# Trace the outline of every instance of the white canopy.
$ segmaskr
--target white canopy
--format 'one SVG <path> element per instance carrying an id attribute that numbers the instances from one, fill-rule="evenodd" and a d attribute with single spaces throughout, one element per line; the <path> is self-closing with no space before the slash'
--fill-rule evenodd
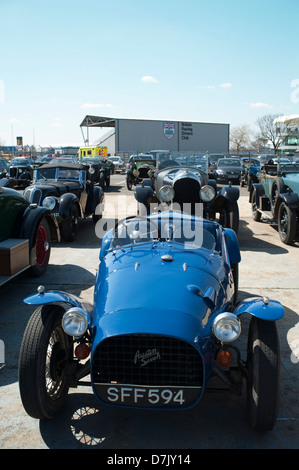
<path id="1" fill-rule="evenodd" d="M 293 114 L 295 115 L 284 116 L 280 116 L 273 120 L 274 124 L 279 124 L 294 125 L 299 126 L 299 115 L 297 114 Z"/>

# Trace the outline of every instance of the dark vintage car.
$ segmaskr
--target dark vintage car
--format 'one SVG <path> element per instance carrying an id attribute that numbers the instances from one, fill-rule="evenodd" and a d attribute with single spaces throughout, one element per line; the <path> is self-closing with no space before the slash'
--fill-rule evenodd
<path id="1" fill-rule="evenodd" d="M 282 304 L 267 298 L 249 298 L 237 304 L 238 268 L 240 253 L 236 235 L 232 229 L 223 229 L 218 223 L 186 214 L 165 211 L 147 218 L 136 217 L 120 220 L 103 238 L 100 253 L 100 263 L 95 284 L 93 306 L 75 295 L 59 291 L 47 291 L 40 285 L 37 292 L 23 301 L 35 308 L 24 332 L 19 359 L 19 382 L 21 399 L 26 412 L 36 419 L 52 419 L 64 405 L 69 388 L 82 384 L 91 386 L 96 397 L 103 404 L 161 410 L 183 410 L 196 405 L 208 391 L 229 391 L 242 394 L 244 380 L 247 384 L 247 400 L 250 425 L 256 430 L 269 430 L 274 426 L 278 412 L 280 381 L 280 351 L 276 321 L 284 315 Z M 240 346 L 243 315 L 250 319 L 246 359 L 242 357 L 246 348 Z"/>
<path id="2" fill-rule="evenodd" d="M 2 187 L 0 179 L 0 286 L 22 272 L 28 269 L 32 275 L 37 276 L 42 275 L 46 271 L 49 260 L 52 241 L 59 241 L 60 237 L 57 222 L 48 209 L 41 207 L 32 206 L 19 192 L 13 189 Z"/>
<path id="3" fill-rule="evenodd" d="M 239 225 L 239 211 L 237 201 L 239 197 L 239 188 L 229 186 L 225 186 L 219 189 L 214 179 L 209 180 L 206 172 L 199 168 L 199 162 L 195 167 L 189 166 L 189 157 L 175 159 L 157 161 L 157 168 L 153 173 L 152 178 L 143 179 L 142 185 L 135 187 L 135 198 L 138 203 L 138 212 L 141 214 L 149 214 L 164 207 L 169 208 L 173 208 L 194 214 L 201 215 L 205 218 L 216 220 L 225 227 L 232 228 L 237 234 Z"/>
<path id="4" fill-rule="evenodd" d="M 144 178 L 151 178 L 156 165 L 156 161 L 151 155 L 150 158 L 146 158 L 146 156 L 136 156 L 129 164 L 129 168 L 127 168 L 126 173 L 126 180 L 127 190 L 131 190 L 133 186 L 140 184 Z"/>
<path id="5" fill-rule="evenodd" d="M 33 172 L 32 162 L 31 158 L 27 157 L 17 157 L 10 160 L 9 173 L 9 177 L 13 182 L 15 186 L 19 187 L 24 188 L 30 184 L 32 180 Z"/>
<path id="6" fill-rule="evenodd" d="M 212 177 L 214 177 L 216 181 L 220 183 L 224 183 L 228 184 L 230 181 L 234 184 L 240 184 L 241 176 L 243 170 L 240 159 L 236 158 L 222 158 L 218 160 L 214 173 Z"/>
<path id="7" fill-rule="evenodd" d="M 80 163 L 84 165 L 89 165 L 89 179 L 95 184 L 99 184 L 103 189 L 110 186 L 111 167 L 104 158 L 98 157 L 86 157 L 81 158 Z"/>
<path id="8" fill-rule="evenodd" d="M 34 175 L 33 184 L 25 189 L 24 195 L 27 200 L 47 208 L 54 214 L 57 219 L 59 225 L 61 236 L 65 241 L 73 241 L 76 237 L 79 219 L 92 216 L 95 223 L 101 216 L 101 211 L 104 198 L 103 189 L 99 186 L 94 185 L 88 178 L 88 167 L 80 164 L 63 163 L 59 164 L 54 164 L 50 163 L 42 166 L 35 170 Z"/>
<path id="9" fill-rule="evenodd" d="M 32 165 L 33 169 L 37 168 L 42 165 L 45 164 L 50 163 L 52 161 L 52 157 L 46 156 L 38 156 L 32 163 Z"/>
<path id="10" fill-rule="evenodd" d="M 297 222 L 299 214 L 299 164 L 291 164 L 275 165 L 268 164 L 263 166 L 258 174 L 260 182 L 252 184 L 249 195 L 249 201 L 252 207 L 252 216 L 255 221 L 260 221 L 262 216 L 273 221 L 277 221 L 280 238 L 283 243 L 290 244 L 294 242 L 298 226 Z"/>
<path id="11" fill-rule="evenodd" d="M 8 173 L 9 173 L 9 166 L 8 162 L 5 157 L 0 157 L 0 179 L 2 178 L 6 178 Z"/>

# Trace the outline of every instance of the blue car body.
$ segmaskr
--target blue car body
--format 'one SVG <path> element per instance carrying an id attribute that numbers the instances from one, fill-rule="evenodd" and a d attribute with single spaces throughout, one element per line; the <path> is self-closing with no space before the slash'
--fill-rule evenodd
<path id="1" fill-rule="evenodd" d="M 236 305 L 237 284 L 237 266 L 241 259 L 236 233 L 231 229 L 225 229 L 216 222 L 168 211 L 145 218 L 139 217 L 122 221 L 103 237 L 99 258 L 100 262 L 94 290 L 94 305 L 88 305 L 76 296 L 60 291 L 41 291 L 25 299 L 26 304 L 38 306 L 58 306 L 66 312 L 74 310 L 81 312 L 89 319 L 88 329 L 80 339 L 90 346 L 90 361 L 79 370 L 79 366 L 73 375 L 77 380 L 90 373 L 92 390 L 102 403 L 113 405 L 153 408 L 181 409 L 190 407 L 198 403 L 207 389 L 209 378 L 217 372 L 215 357 L 219 351 L 229 351 L 232 342 L 220 339 L 215 332 L 215 324 L 222 316 L 232 319 L 234 327 L 240 323 L 239 318 L 244 313 L 272 323 L 283 316 L 283 308 L 278 302 L 257 298 L 248 299 Z M 237 362 L 242 377 L 245 368 L 237 353 Z M 241 387 L 241 383 L 232 383 L 231 389 Z M 182 221 L 187 224 L 183 228 Z"/>

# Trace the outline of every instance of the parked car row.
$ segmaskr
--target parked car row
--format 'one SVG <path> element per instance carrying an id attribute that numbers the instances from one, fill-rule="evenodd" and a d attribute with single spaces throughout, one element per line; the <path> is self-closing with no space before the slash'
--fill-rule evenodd
<path id="1" fill-rule="evenodd" d="M 280 349 L 276 321 L 283 317 L 284 309 L 280 303 L 266 298 L 248 298 L 238 303 L 238 269 L 241 259 L 237 235 L 239 223 L 239 188 L 231 184 L 234 175 L 239 183 L 239 165 L 233 174 L 229 173 L 229 159 L 234 164 L 236 159 L 226 157 L 218 161 L 214 179 L 208 171 L 208 160 L 202 155 L 193 156 L 192 160 L 165 154 L 153 156 L 132 157 L 126 176 L 134 178 L 134 193 L 138 206 L 138 215 L 118 221 L 103 237 L 99 254 L 99 266 L 95 283 L 93 305 L 74 295 L 58 290 L 48 291 L 42 286 L 23 301 L 35 308 L 23 334 L 19 360 L 19 383 L 21 400 L 28 415 L 37 419 L 53 419 L 64 406 L 69 389 L 83 383 L 91 386 L 96 398 L 104 405 L 162 410 L 191 408 L 201 401 L 208 390 L 223 390 L 241 394 L 246 381 L 246 397 L 249 423 L 254 430 L 265 431 L 272 429 L 277 419 L 280 389 Z M 49 261 L 51 240 L 75 240 L 79 219 L 91 216 L 95 222 L 101 217 L 104 199 L 103 185 L 97 183 L 96 171 L 103 180 L 108 176 L 94 160 L 77 163 L 59 161 L 41 165 L 35 169 L 32 184 L 27 185 L 23 195 L 10 188 L 0 187 L 0 209 L 6 208 L 6 212 L 0 213 L 1 243 L 13 240 L 27 241 L 22 249 L 27 256 L 24 268 L 30 267 L 36 275 L 43 274 Z M 298 195 L 292 192 L 292 171 L 282 166 L 279 174 L 272 175 L 273 168 L 265 168 L 265 173 L 259 184 L 253 184 L 250 196 L 253 208 L 259 210 L 258 202 L 264 205 L 267 197 L 273 204 L 273 214 L 279 214 L 284 232 L 288 232 L 287 209 L 283 212 L 282 205 L 296 212 Z M 238 345 L 244 317 L 249 317 L 250 321 L 247 337 L 247 351 L 244 356 Z M 213 379 L 220 380 L 221 387 L 213 388 Z M 270 188 L 270 179 L 277 182 L 277 189 Z M 218 180 L 228 184 L 218 188 Z M 196 212 L 199 205 L 203 212 Z"/>
<path id="2" fill-rule="evenodd" d="M 55 157 L 43 156 L 33 159 L 30 157 L 15 157 L 9 162 L 4 158 L 0 158 L 0 178 L 8 178 L 7 186 L 15 188 L 23 189 L 30 185 L 33 179 L 34 170 L 47 163 L 55 164 L 59 164 L 63 163 L 68 164 L 73 164 L 80 163 L 75 155 L 60 155 Z M 99 184 L 103 189 L 109 186 L 110 182 L 110 175 L 114 173 L 115 166 L 112 160 L 101 157 L 88 158 L 88 157 L 80 160 L 81 162 L 89 166 L 89 179 L 95 184 Z"/>

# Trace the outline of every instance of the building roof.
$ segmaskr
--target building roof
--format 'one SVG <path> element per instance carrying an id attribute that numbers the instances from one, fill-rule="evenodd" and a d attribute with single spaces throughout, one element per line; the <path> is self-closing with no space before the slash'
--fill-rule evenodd
<path id="1" fill-rule="evenodd" d="M 81 124 L 80 123 L 80 127 L 115 127 L 115 118 L 86 115 Z"/>

